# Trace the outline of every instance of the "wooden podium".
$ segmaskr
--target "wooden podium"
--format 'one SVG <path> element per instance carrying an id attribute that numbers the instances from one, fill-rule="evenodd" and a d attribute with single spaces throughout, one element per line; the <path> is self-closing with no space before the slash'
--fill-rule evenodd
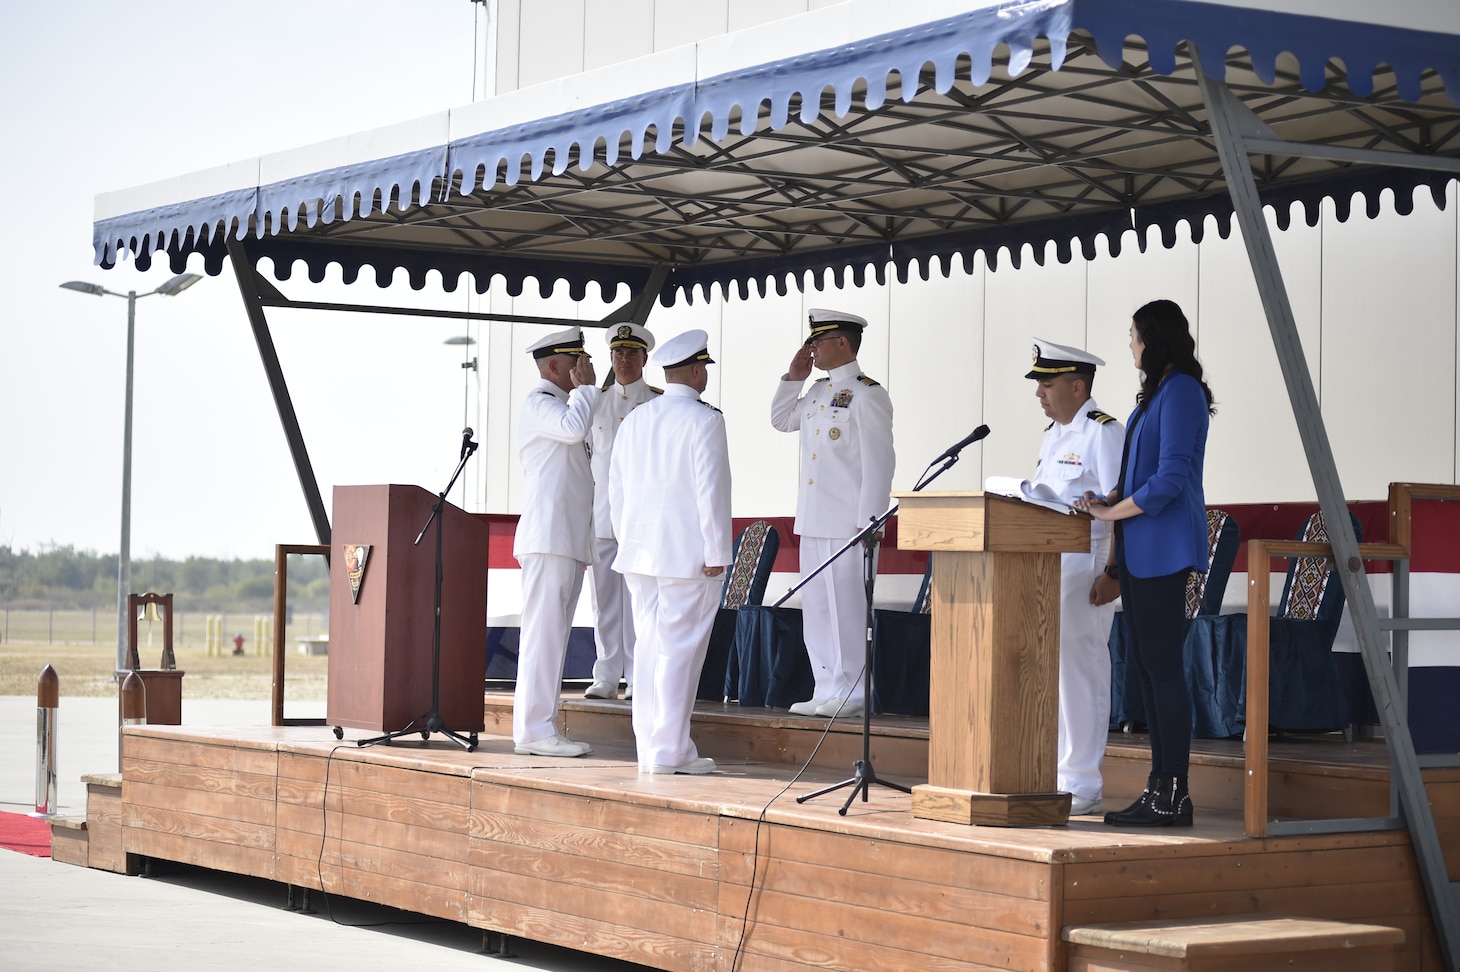
<path id="1" fill-rule="evenodd" d="M 432 643 L 434 612 L 435 523 L 417 546 L 413 542 L 427 521 L 437 496 L 418 487 L 405 485 L 339 486 L 333 492 L 327 714 L 328 725 L 386 732 L 400 730 L 432 708 Z M 466 734 L 485 729 L 486 607 L 488 528 L 482 520 L 448 503 L 444 505 L 439 713 L 447 730 Z M 369 544 L 356 598 L 353 593 L 344 547 Z"/>
<path id="2" fill-rule="evenodd" d="M 917 817 L 966 824 L 1009 826 L 1064 824 L 1068 819 L 1071 795 L 1056 792 L 1057 728 L 1061 553 L 1090 550 L 1090 517 L 1064 514 L 1001 496 L 976 492 L 898 493 L 898 548 L 932 551 L 929 784 L 913 787 L 912 812 Z"/>

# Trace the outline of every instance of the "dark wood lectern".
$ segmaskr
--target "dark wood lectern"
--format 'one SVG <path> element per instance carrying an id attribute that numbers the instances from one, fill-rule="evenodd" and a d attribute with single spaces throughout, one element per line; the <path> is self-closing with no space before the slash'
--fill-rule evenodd
<path id="1" fill-rule="evenodd" d="M 333 495 L 333 522 L 330 567 L 330 601 L 327 724 L 387 732 L 401 729 L 432 707 L 432 642 L 434 607 L 435 524 L 418 545 L 413 542 L 427 521 L 437 497 L 420 487 L 400 485 L 336 486 Z M 446 729 L 466 734 L 484 730 L 488 529 L 483 521 L 448 503 L 444 507 L 439 713 Z M 369 544 L 357 600 L 352 594 L 345 545 Z"/>
<path id="2" fill-rule="evenodd" d="M 1090 517 L 1064 514 L 1004 497 L 977 492 L 899 493 L 898 547 L 933 552 L 929 783 L 913 788 L 912 812 L 917 817 L 958 823 L 1006 826 L 1061 824 L 1068 821 L 1070 794 L 1056 792 L 1057 726 L 1061 552 L 1089 551 Z"/>

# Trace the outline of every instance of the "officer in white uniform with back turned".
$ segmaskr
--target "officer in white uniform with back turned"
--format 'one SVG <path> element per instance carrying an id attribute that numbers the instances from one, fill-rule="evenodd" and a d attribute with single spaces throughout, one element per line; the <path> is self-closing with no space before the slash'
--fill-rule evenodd
<path id="1" fill-rule="evenodd" d="M 595 563 L 590 569 L 592 602 L 594 607 L 596 659 L 593 670 L 593 682 L 584 692 L 586 698 L 617 699 L 620 679 L 626 680 L 625 698 L 632 698 L 633 682 L 632 662 L 635 638 L 633 619 L 625 577 L 611 567 L 618 549 L 610 519 L 608 489 L 610 459 L 621 422 L 635 407 L 662 394 L 662 390 L 648 385 L 642 373 L 655 343 L 655 337 L 645 328 L 630 322 L 611 327 L 608 334 L 612 372 L 603 384 L 593 414 L 593 424 L 590 440 L 594 493 Z"/>
<path id="2" fill-rule="evenodd" d="M 624 574 L 629 586 L 638 641 L 634 653 L 632 720 L 640 772 L 706 774 L 714 771 L 714 760 L 700 756 L 690 736 L 690 718 L 723 583 L 723 574 L 732 559 L 731 482 L 725 421 L 719 410 L 699 400 L 708 380 L 708 336 L 704 330 L 690 330 L 665 342 L 656 356 L 665 369 L 666 392 L 634 410 L 622 423 L 610 467 L 609 490 L 611 516 L 620 547 L 613 567 Z"/>
<path id="3" fill-rule="evenodd" d="M 593 483 L 587 448 L 593 409 L 599 394 L 591 361 L 584 349 L 581 327 L 575 326 L 544 337 L 529 347 L 541 376 L 523 404 L 519 425 L 519 454 L 525 477 L 523 508 L 516 531 L 513 553 L 521 566 L 523 605 L 513 716 L 515 753 L 527 755 L 573 757 L 592 752 L 589 744 L 570 740 L 557 732 L 556 723 L 567 643 L 585 569 L 593 560 Z"/>
<path id="4" fill-rule="evenodd" d="M 1111 671 L 1108 643 L 1118 591 L 1098 599 L 1109 602 L 1096 606 L 1095 586 L 1117 582 L 1104 576 L 1112 536 L 1110 524 L 1092 520 L 1090 552 L 1062 554 L 1057 775 L 1059 790 L 1072 793 L 1071 815 L 1101 814 L 1103 793 L 1101 767 L 1108 733 Z M 1117 486 L 1125 427 L 1112 416 L 1099 410 L 1090 394 L 1096 369 L 1105 362 L 1086 351 L 1035 339 L 1033 367 L 1025 377 L 1037 381 L 1035 395 L 1050 423 L 1046 430 L 1033 483 L 1049 486 L 1067 503 L 1091 491 L 1104 497 Z"/>
<path id="5" fill-rule="evenodd" d="M 809 312 L 810 334 L 792 360 L 772 399 L 771 422 L 776 430 L 800 433 L 800 459 L 795 530 L 800 536 L 800 567 L 803 577 L 888 508 L 895 461 L 892 430 L 892 404 L 886 389 L 862 372 L 856 358 L 867 321 L 855 314 L 814 308 Z M 813 698 L 791 705 L 792 714 L 849 717 L 861 716 L 865 702 L 862 675 L 866 635 L 866 603 L 861 555 L 849 550 L 802 589 L 804 636 L 815 679 Z M 828 374 L 800 393 L 813 365 Z"/>

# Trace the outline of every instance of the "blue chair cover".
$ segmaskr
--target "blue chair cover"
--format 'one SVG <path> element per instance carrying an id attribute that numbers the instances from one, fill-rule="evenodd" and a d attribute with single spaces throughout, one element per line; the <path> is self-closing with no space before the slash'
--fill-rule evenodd
<path id="1" fill-rule="evenodd" d="M 929 715 L 930 655 L 931 617 L 929 613 L 931 590 L 932 561 L 930 556 L 912 611 L 874 610 L 872 707 L 874 712 L 922 717 Z"/>
<path id="2" fill-rule="evenodd" d="M 1349 684 L 1343 679 L 1332 649 L 1341 619 L 1344 595 L 1338 579 L 1321 577 L 1321 564 L 1296 558 L 1290 561 L 1278 617 L 1269 619 L 1269 725 L 1273 730 L 1316 731 L 1344 729 L 1352 722 Z M 1196 738 L 1214 738 L 1239 734 L 1245 727 L 1247 614 L 1196 617 L 1185 643 L 1188 681 L 1192 688 Z M 1298 533 L 1298 540 L 1327 538 L 1315 513 Z M 1350 513 L 1356 536 L 1363 536 L 1358 518 Z M 1308 616 L 1303 618 L 1286 616 L 1290 612 Z"/>
<path id="3" fill-rule="evenodd" d="M 1213 509 L 1208 511 L 1210 561 L 1207 575 L 1194 574 L 1188 585 L 1188 618 L 1219 615 L 1240 541 L 1239 530 L 1235 520 L 1223 510 Z M 1128 723 L 1145 723 L 1145 713 L 1137 679 L 1127 663 L 1128 637 L 1123 612 L 1114 614 L 1108 645 L 1111 657 L 1111 713 L 1109 727 L 1113 731 Z M 1194 702 L 1201 684 L 1194 680 L 1201 674 L 1194 672 L 1192 650 L 1188 635 L 1184 643 L 1186 668 Z M 1206 686 L 1212 683 L 1208 672 Z"/>
<path id="4" fill-rule="evenodd" d="M 803 637 L 802 616 L 800 610 L 747 604 L 737 612 L 734 643 L 739 666 L 738 699 L 741 706 L 783 708 L 812 697 L 814 690 L 814 678 Z"/>
<path id="5" fill-rule="evenodd" d="M 873 636 L 874 640 L 872 702 L 874 712 L 923 717 L 929 716 L 930 656 L 931 615 L 922 613 L 887 610 L 874 610 Z"/>

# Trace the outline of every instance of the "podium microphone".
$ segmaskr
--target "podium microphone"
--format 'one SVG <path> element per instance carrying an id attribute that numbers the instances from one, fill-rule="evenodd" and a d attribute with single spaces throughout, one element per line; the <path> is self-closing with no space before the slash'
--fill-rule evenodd
<path id="1" fill-rule="evenodd" d="M 980 425 L 967 436 L 952 446 L 941 455 L 938 459 L 956 458 L 965 447 L 984 438 L 989 435 L 991 429 L 986 425 Z"/>
<path id="2" fill-rule="evenodd" d="M 476 449 L 476 444 L 471 441 L 474 434 L 473 428 L 468 427 L 463 430 L 460 457 L 464 457 Z"/>

